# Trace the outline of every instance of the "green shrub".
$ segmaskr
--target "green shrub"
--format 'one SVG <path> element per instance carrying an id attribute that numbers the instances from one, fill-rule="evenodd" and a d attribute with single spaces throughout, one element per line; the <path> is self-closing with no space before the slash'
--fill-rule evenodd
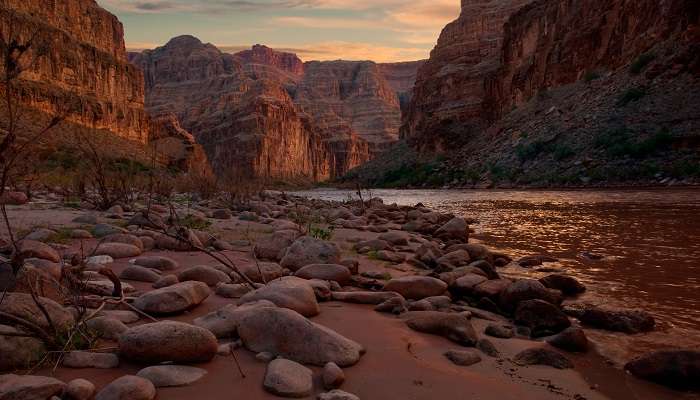
<path id="1" fill-rule="evenodd" d="M 651 53 L 644 53 L 639 56 L 630 66 L 630 73 L 636 75 L 642 72 L 645 67 L 654 60 L 656 56 Z"/>
<path id="2" fill-rule="evenodd" d="M 324 240 L 331 240 L 335 229 L 334 225 L 327 228 L 311 226 L 309 230 L 309 235 L 317 239 Z"/>
<path id="3" fill-rule="evenodd" d="M 612 157 L 621 157 L 628 156 L 639 159 L 645 158 L 668 149 L 672 143 L 673 137 L 667 130 L 663 130 L 643 140 L 634 140 L 627 129 L 623 128 L 600 133 L 594 140 L 594 146 L 605 150 L 608 155 Z"/>
<path id="4" fill-rule="evenodd" d="M 593 81 L 601 78 L 601 74 L 597 71 L 588 71 L 584 76 L 584 81 L 587 83 L 589 83 Z"/>
<path id="5" fill-rule="evenodd" d="M 522 161 L 528 161 L 534 159 L 542 153 L 550 150 L 549 144 L 540 140 L 536 140 L 532 142 L 527 144 L 521 144 L 517 145 L 515 150 L 518 158 Z"/>
<path id="6" fill-rule="evenodd" d="M 553 152 L 553 156 L 556 161 L 562 161 L 569 158 L 574 156 L 576 153 L 572 148 L 565 144 L 561 144 L 556 146 L 555 145 Z"/>
<path id="7" fill-rule="evenodd" d="M 627 105 L 632 102 L 637 101 L 646 96 L 647 92 L 645 88 L 641 87 L 637 88 L 631 88 L 627 90 L 622 94 L 618 100 L 617 105 L 619 107 L 623 107 Z"/>

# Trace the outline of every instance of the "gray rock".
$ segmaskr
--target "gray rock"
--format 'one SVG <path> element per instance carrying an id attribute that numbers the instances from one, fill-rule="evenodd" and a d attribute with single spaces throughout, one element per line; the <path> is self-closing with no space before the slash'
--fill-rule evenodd
<path id="1" fill-rule="evenodd" d="M 317 279 L 337 282 L 342 285 L 348 284 L 351 278 L 351 272 L 347 267 L 337 264 L 311 264 L 306 266 L 305 266 L 295 272 L 295 276 L 305 279 Z"/>
<path id="2" fill-rule="evenodd" d="M 210 286 L 215 286 L 220 283 L 230 283 L 231 279 L 229 275 L 219 270 L 209 266 L 202 266 L 196 266 L 186 269 L 178 274 L 178 278 L 180 282 L 193 281 L 203 282 Z"/>
<path id="3" fill-rule="evenodd" d="M 307 317 L 311 317 L 319 314 L 320 310 L 314 290 L 310 283 L 303 279 L 295 277 L 283 277 L 269 283 L 265 286 L 255 290 L 243 296 L 238 303 L 243 304 L 263 300 L 268 300 L 280 307 L 292 309 Z"/>
<path id="4" fill-rule="evenodd" d="M 244 304 L 240 306 L 228 305 L 198 318 L 194 319 L 193 323 L 197 326 L 201 327 L 210 331 L 218 338 L 224 338 L 233 337 L 237 335 L 238 324 L 241 317 L 250 310 L 265 307 L 277 307 L 276 305 L 266 300 Z"/>
<path id="5" fill-rule="evenodd" d="M 486 328 L 484 332 L 487 335 L 498 338 L 507 339 L 513 338 L 515 336 L 515 332 L 512 326 L 508 326 L 499 324 L 489 324 Z"/>
<path id="6" fill-rule="evenodd" d="M 447 289 L 447 284 L 439 279 L 423 276 L 407 276 L 405 277 L 395 278 L 386 283 L 383 289 L 384 291 L 400 293 L 404 298 L 418 300 L 428 297 L 443 295 Z"/>
<path id="7" fill-rule="evenodd" d="M 186 386 L 196 382 L 206 375 L 207 371 L 203 369 L 188 366 L 174 365 L 161 365 L 148 367 L 139 371 L 137 376 L 151 381 L 156 388 L 165 387 L 169 387 Z"/>
<path id="8" fill-rule="evenodd" d="M 117 355 L 110 353 L 96 353 L 80 351 L 72 351 L 65 354 L 62 362 L 63 366 L 71 368 L 81 368 L 112 369 L 119 367 L 119 359 Z"/>
<path id="9" fill-rule="evenodd" d="M 133 305 L 140 310 L 147 313 L 158 314 L 171 314 L 183 312 L 192 308 L 202 303 L 210 294 L 210 290 L 205 283 L 192 281 L 180 283 L 143 294 L 134 301 Z"/>
<path id="10" fill-rule="evenodd" d="M 41 360 L 47 350 L 42 341 L 32 337 L 10 336 L 6 336 L 2 334 L 17 334 L 26 333 L 10 326 L 0 325 L 0 360 L 0 371 L 11 371 L 29 368 L 35 363 Z"/>
<path id="11" fill-rule="evenodd" d="M 448 313 L 429 311 L 417 311 L 404 314 L 405 323 L 412 329 L 421 332 L 443 336 L 455 342 L 465 346 L 474 346 L 479 338 L 468 317 L 462 314 Z"/>
<path id="12" fill-rule="evenodd" d="M 98 224 L 93 227 L 92 232 L 95 237 L 100 238 L 113 234 L 124 233 L 128 231 L 120 227 L 108 224 Z"/>
<path id="13" fill-rule="evenodd" d="M 126 267 L 119 276 L 120 280 L 129 280 L 133 281 L 154 283 L 161 279 L 161 275 L 154 270 L 147 268 L 134 265 L 129 265 L 131 266 Z"/>
<path id="14" fill-rule="evenodd" d="M 177 276 L 172 274 L 168 274 L 161 277 L 157 281 L 153 283 L 152 287 L 155 289 L 159 289 L 169 287 L 179 283 L 179 280 Z"/>
<path id="15" fill-rule="evenodd" d="M 517 354 L 516 355 L 513 360 L 516 364 L 524 366 L 531 365 L 541 365 L 550 366 L 559 369 L 569 369 L 574 367 L 571 361 L 563 355 L 555 351 L 544 348 L 529 348 Z"/>
<path id="16" fill-rule="evenodd" d="M 318 394 L 318 400 L 360 400 L 359 396 L 340 390 L 333 390 L 329 392 Z"/>
<path id="17" fill-rule="evenodd" d="M 42 376 L 22 375 L 7 374 L 5 375 L 0 375 L 0 399 L 5 400 L 44 400 L 52 397 L 61 395 L 66 385 L 62 382 L 56 379 Z"/>
<path id="18" fill-rule="evenodd" d="M 179 268 L 179 263 L 171 258 L 162 256 L 144 256 L 136 258 L 135 263 L 137 265 L 162 271 L 170 271 L 175 270 Z"/>
<path id="19" fill-rule="evenodd" d="M 342 367 L 351 366 L 358 362 L 365 349 L 359 344 L 346 338 L 332 330 L 308 320 L 301 315 L 289 309 L 263 307 L 246 312 L 240 319 L 238 325 L 238 333 L 244 344 L 250 350 L 256 352 L 266 351 L 302 363 L 322 366 L 329 362 L 333 362 Z"/>
<path id="20" fill-rule="evenodd" d="M 95 385 L 89 381 L 79 378 L 73 380 L 68 383 L 65 389 L 64 395 L 64 399 L 69 400 L 88 400 L 92 399 L 96 391 Z"/>
<path id="21" fill-rule="evenodd" d="M 248 293 L 252 290 L 250 286 L 246 284 L 227 284 L 221 283 L 216 286 L 215 293 L 222 297 L 229 298 L 233 298 L 237 299 Z"/>
<path id="22" fill-rule="evenodd" d="M 100 337 L 104 339 L 113 340 L 117 340 L 119 336 L 128 329 L 126 325 L 118 319 L 107 317 L 97 317 L 87 321 L 86 326 Z"/>
<path id="23" fill-rule="evenodd" d="M 345 381 L 345 375 L 341 368 L 333 362 L 328 362 L 324 367 L 322 372 L 322 376 L 324 388 L 328 390 L 335 389 L 339 388 Z"/>
<path id="24" fill-rule="evenodd" d="M 153 400 L 156 395 L 156 389 L 151 382 L 143 378 L 131 375 L 126 375 L 115 380 L 102 389 L 95 398 L 95 400 Z"/>
<path id="25" fill-rule="evenodd" d="M 32 240 L 23 240 L 18 243 L 18 249 L 19 255 L 25 259 L 32 258 L 36 258 L 50 261 L 55 263 L 59 263 L 61 259 L 57 251 L 48 245 L 44 243 Z"/>
<path id="26" fill-rule="evenodd" d="M 287 250 L 280 263 L 281 266 L 290 270 L 296 271 L 307 265 L 314 264 L 338 264 L 340 261 L 340 251 L 337 246 L 333 243 L 306 236 L 296 240 Z"/>
<path id="27" fill-rule="evenodd" d="M 188 363 L 208 362 L 215 356 L 218 348 L 218 343 L 215 336 L 209 330 L 193 325 L 172 321 L 159 322 L 141 325 L 131 328 L 122 334 L 119 339 L 119 356 L 135 362 L 152 364 L 165 362 Z"/>
<path id="28" fill-rule="evenodd" d="M 461 366 L 470 366 L 481 362 L 481 357 L 476 350 L 469 349 L 465 350 L 450 350 L 444 353 L 447 358 L 455 364 Z"/>
<path id="29" fill-rule="evenodd" d="M 279 261 L 284 255 L 288 247 L 292 245 L 292 244 L 299 234 L 299 232 L 295 230 L 283 230 L 272 233 L 272 235 L 266 236 L 257 240 L 253 250 L 255 255 L 258 259 L 265 260 Z"/>
<path id="30" fill-rule="evenodd" d="M 313 375 L 311 370 L 293 361 L 284 359 L 275 359 L 268 365 L 263 385 L 265 389 L 271 393 L 282 397 L 299 398 L 308 396 L 312 393 L 313 384 L 312 379 Z"/>

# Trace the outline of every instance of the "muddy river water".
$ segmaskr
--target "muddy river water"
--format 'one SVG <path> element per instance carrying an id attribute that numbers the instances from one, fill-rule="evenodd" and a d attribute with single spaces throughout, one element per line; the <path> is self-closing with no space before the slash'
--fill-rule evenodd
<path id="1" fill-rule="evenodd" d="M 371 195 L 383 198 L 386 204 L 414 205 L 419 202 L 439 211 L 476 219 L 473 237 L 492 247 L 506 252 L 515 258 L 532 254 L 546 254 L 558 258 L 559 262 L 544 265 L 549 268 L 573 275 L 587 285 L 588 291 L 577 300 L 618 307 L 643 309 L 653 314 L 658 322 L 655 332 L 637 335 L 612 334 L 588 330 L 589 337 L 597 344 L 599 353 L 618 366 L 637 355 L 654 349 L 671 348 L 700 348 L 700 189 L 672 189 L 667 190 L 587 190 L 583 191 L 459 190 L 374 190 Z M 346 200 L 355 194 L 351 191 L 319 189 L 298 194 L 330 200 Z M 511 276 L 543 277 L 547 272 L 511 266 L 504 272 Z"/>

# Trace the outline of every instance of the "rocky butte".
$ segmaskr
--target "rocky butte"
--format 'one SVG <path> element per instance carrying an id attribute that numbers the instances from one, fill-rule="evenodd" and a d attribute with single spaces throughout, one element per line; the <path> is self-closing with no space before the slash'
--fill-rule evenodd
<path id="1" fill-rule="evenodd" d="M 157 123 L 150 119 L 144 107 L 145 87 L 142 72 L 128 61 L 124 41 L 123 26 L 116 17 L 100 7 L 94 0 L 32 1 L 6 0 L 0 3 L 0 26 L 4 35 L 12 32 L 21 40 L 25 41 L 32 37 L 34 45 L 26 59 L 36 58 L 37 62 L 23 74 L 17 86 L 21 103 L 44 115 L 66 114 L 66 121 L 72 129 L 86 129 L 104 131 L 114 140 L 119 140 L 120 146 L 139 149 L 146 153 L 145 146 L 164 138 L 170 130 L 169 126 Z M 201 164 L 203 155 L 196 145 L 184 135 L 161 146 L 170 148 L 171 155 L 177 154 L 183 158 L 173 159 L 164 154 L 159 154 L 160 161 L 186 167 L 196 158 Z M 47 53 L 37 57 L 39 49 L 48 49 Z"/>
<path id="2" fill-rule="evenodd" d="M 256 45 L 249 50 L 234 54 L 224 53 L 211 44 L 205 44 L 191 36 L 181 36 L 156 49 L 130 54 L 131 61 L 143 69 L 146 79 L 146 106 L 153 115 L 173 113 L 186 130 L 192 132 L 198 143 L 203 145 L 215 170 L 221 175 L 231 174 L 233 170 L 250 171 L 257 178 L 320 180 L 338 176 L 367 161 L 397 139 L 401 116 L 400 98 L 408 96 L 418 63 L 408 63 L 400 68 L 373 63 L 344 61 L 304 63 L 294 54 L 275 51 L 265 46 Z"/>

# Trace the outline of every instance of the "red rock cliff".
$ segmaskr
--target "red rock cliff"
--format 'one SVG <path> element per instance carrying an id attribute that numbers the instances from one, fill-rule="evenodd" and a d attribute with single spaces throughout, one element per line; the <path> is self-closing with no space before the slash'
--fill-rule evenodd
<path id="1" fill-rule="evenodd" d="M 596 70 L 615 70 L 628 65 L 640 55 L 656 45 L 673 37 L 682 46 L 684 41 L 688 45 L 698 37 L 686 34 L 690 26 L 697 23 L 699 3 L 695 0 L 588 0 L 584 2 L 573 0 L 538 0 L 513 15 L 504 28 L 504 41 L 501 58 L 501 67 L 488 84 L 492 115 L 496 119 L 514 107 L 523 104 L 542 90 L 580 81 L 586 73 Z M 686 47 L 685 52 L 694 51 Z"/>
<path id="2" fill-rule="evenodd" d="M 427 62 L 419 69 L 412 99 L 403 120 L 402 133 L 403 137 L 415 140 L 421 145 L 440 150 L 442 145 L 439 139 L 445 126 L 453 124 L 480 126 L 479 118 L 482 114 L 486 93 L 485 78 L 498 69 L 503 39 L 503 25 L 511 15 L 532 0 L 462 0 L 462 8 L 459 18 L 444 28 Z"/>
<path id="3" fill-rule="evenodd" d="M 21 76 L 23 80 L 19 86 L 24 103 L 43 112 L 53 113 L 66 105 L 70 105 L 69 121 L 86 126 L 93 126 L 110 131 L 121 137 L 144 143 L 148 141 L 149 121 L 144 108 L 144 86 L 142 73 L 128 62 L 124 45 L 122 24 L 114 16 L 97 5 L 94 0 L 50 0 L 46 1 L 4 0 L 0 2 L 0 27 L 5 34 L 12 29 L 23 41 L 34 35 L 35 42 L 47 46 L 49 53 L 39 59 L 33 68 Z"/>

